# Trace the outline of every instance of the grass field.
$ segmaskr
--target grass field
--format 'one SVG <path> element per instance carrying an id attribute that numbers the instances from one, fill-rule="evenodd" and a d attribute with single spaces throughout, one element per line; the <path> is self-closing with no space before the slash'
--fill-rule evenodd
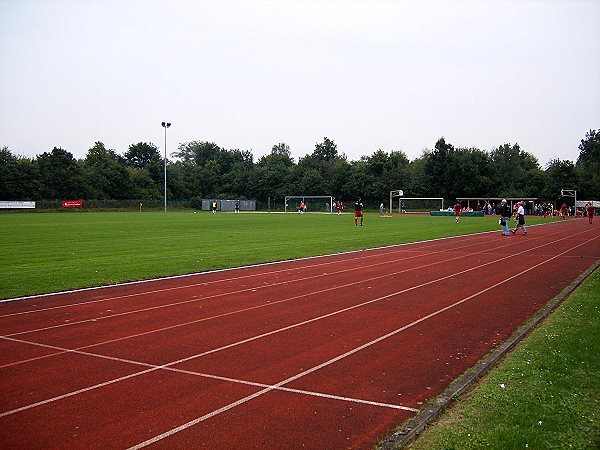
<path id="1" fill-rule="evenodd" d="M 502 365 L 491 372 L 471 395 L 448 410 L 439 421 L 424 432 L 410 448 L 415 449 L 478 449 L 482 448 L 503 449 L 600 449 L 600 337 L 598 321 L 600 314 L 600 270 L 596 270 L 580 288 L 572 295 L 537 329 L 509 355 Z"/>
<path id="2" fill-rule="evenodd" d="M 179 274 L 190 273 L 316 255 L 340 252 L 498 229 L 498 219 L 494 217 L 463 217 L 458 225 L 452 217 L 438 217 L 406 215 L 382 218 L 377 214 L 365 214 L 364 227 L 355 227 L 352 215 L 303 214 L 269 214 L 195 213 L 187 212 L 80 212 L 58 213 L 0 213 L 0 299 Z M 536 219 L 528 219 L 528 224 L 535 223 Z"/>

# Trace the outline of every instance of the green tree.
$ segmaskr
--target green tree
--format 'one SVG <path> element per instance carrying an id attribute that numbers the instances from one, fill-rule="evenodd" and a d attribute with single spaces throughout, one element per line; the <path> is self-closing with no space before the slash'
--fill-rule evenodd
<path id="1" fill-rule="evenodd" d="M 124 159 L 118 155 L 111 149 L 106 149 L 102 142 L 96 142 L 94 146 L 89 150 L 83 164 L 83 175 L 85 184 L 88 190 L 88 198 L 95 199 L 126 199 L 130 197 L 129 186 L 129 175 L 126 168 L 126 164 Z"/>
<path id="2" fill-rule="evenodd" d="M 300 159 L 294 171 L 294 184 L 295 192 L 301 192 L 306 195 L 331 195 L 338 196 L 341 194 L 336 195 L 336 190 L 346 182 L 340 178 L 341 174 L 337 170 L 343 168 L 346 161 L 346 155 L 338 153 L 337 146 L 333 140 L 325 137 L 323 143 L 316 143 L 313 153 Z"/>
<path id="3" fill-rule="evenodd" d="M 214 143 L 203 141 L 193 141 L 191 142 L 182 144 L 178 147 L 178 151 L 173 153 L 173 156 L 184 162 L 198 165 L 199 166 L 204 166 L 209 161 L 214 160 L 221 149 Z"/>
<path id="4" fill-rule="evenodd" d="M 295 165 L 288 145 L 284 143 L 274 145 L 270 154 L 262 156 L 254 166 L 250 179 L 250 183 L 251 187 L 250 191 L 258 200 L 265 201 L 269 196 L 276 201 L 282 201 L 286 195 L 294 195 L 296 191 L 292 188 L 293 172 Z"/>
<path id="5" fill-rule="evenodd" d="M 203 177 L 202 175 L 203 169 L 193 164 L 180 161 L 176 161 L 167 167 L 167 187 L 170 198 L 177 200 L 185 200 L 197 197 L 201 198 L 208 195 L 208 192 L 204 191 L 202 181 Z"/>
<path id="6" fill-rule="evenodd" d="M 428 178 L 425 172 L 425 163 L 428 156 L 428 152 L 424 152 L 421 156 L 411 161 L 408 167 L 408 182 L 407 187 L 403 189 L 406 196 L 411 197 L 425 197 L 430 196 L 430 187 L 428 184 Z"/>
<path id="7" fill-rule="evenodd" d="M 127 167 L 129 182 L 130 195 L 132 199 L 145 200 L 156 200 L 164 198 L 164 193 L 163 186 L 158 186 L 156 182 L 152 178 L 147 169 L 132 167 Z"/>
<path id="8" fill-rule="evenodd" d="M 316 158 L 327 161 L 331 161 L 338 156 L 337 147 L 334 141 L 324 136 L 324 142 L 315 144 L 315 149 L 312 155 Z"/>
<path id="9" fill-rule="evenodd" d="M 45 152 L 37 156 L 36 161 L 39 176 L 40 186 L 40 197 L 44 199 L 66 199 L 81 198 L 83 194 L 82 178 L 81 167 L 71 153 L 61 148 L 54 147 L 51 152 Z"/>
<path id="10" fill-rule="evenodd" d="M 145 169 L 150 165 L 155 164 L 161 165 L 163 161 L 158 149 L 154 144 L 142 142 L 130 145 L 124 156 L 127 166 L 140 169 Z"/>
<path id="11" fill-rule="evenodd" d="M 394 151 L 389 154 L 379 149 L 371 155 L 361 159 L 366 163 L 366 174 L 369 178 L 369 187 L 365 195 L 365 199 L 378 203 L 389 198 L 389 191 L 397 189 L 406 189 L 408 181 L 408 170 L 409 162 L 407 156 L 402 152 Z"/>
<path id="12" fill-rule="evenodd" d="M 351 204 L 359 198 L 366 199 L 369 191 L 369 184 L 372 179 L 369 174 L 368 164 L 363 160 L 350 162 L 349 176 L 345 180 L 343 187 L 343 193 L 342 197 L 346 199 L 346 207 L 349 208 Z M 364 206 L 368 207 L 370 206 L 366 205 Z"/>
<path id="13" fill-rule="evenodd" d="M 37 168 L 34 162 L 31 158 L 23 157 L 18 157 L 12 154 L 7 146 L 0 149 L 0 200 L 10 200 L 14 201 L 35 200 L 38 198 L 39 186 L 40 186 L 38 177 Z"/>
<path id="14" fill-rule="evenodd" d="M 505 144 L 492 150 L 490 154 L 492 167 L 492 178 L 493 184 L 497 189 L 497 195 L 507 197 L 516 197 L 537 196 L 538 194 L 532 191 L 528 186 L 529 178 L 533 173 L 537 173 L 540 168 L 537 158 L 529 153 L 522 150 L 518 144 Z"/>
<path id="15" fill-rule="evenodd" d="M 561 198 L 561 189 L 574 189 L 579 190 L 578 174 L 574 162 L 566 160 L 554 159 L 547 164 L 545 171 L 545 183 L 541 192 L 541 197 L 545 199 L 556 200 Z"/>
<path id="16" fill-rule="evenodd" d="M 455 156 L 451 187 L 454 192 L 459 196 L 472 197 L 492 196 L 494 194 L 490 166 L 490 159 L 489 154 L 484 151 L 474 148 L 461 148 L 456 151 Z"/>
<path id="17" fill-rule="evenodd" d="M 0 149 L 0 200 L 23 200 L 22 193 L 19 188 L 20 174 L 18 158 L 11 153 L 7 146 Z"/>
<path id="18" fill-rule="evenodd" d="M 590 130 L 581 141 L 579 147 L 580 153 L 576 164 L 577 170 L 581 178 L 582 199 L 584 197 L 591 199 L 600 199 L 600 130 Z"/>

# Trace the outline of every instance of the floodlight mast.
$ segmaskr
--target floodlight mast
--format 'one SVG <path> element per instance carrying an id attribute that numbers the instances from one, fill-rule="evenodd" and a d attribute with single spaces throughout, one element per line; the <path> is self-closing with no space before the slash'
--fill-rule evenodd
<path id="1" fill-rule="evenodd" d="M 167 210 L 167 180 L 166 175 L 167 153 L 167 130 L 171 125 L 171 123 L 166 122 L 162 122 L 161 124 L 163 128 L 164 126 L 165 131 L 165 135 L 164 156 L 164 212 L 168 211 Z"/>

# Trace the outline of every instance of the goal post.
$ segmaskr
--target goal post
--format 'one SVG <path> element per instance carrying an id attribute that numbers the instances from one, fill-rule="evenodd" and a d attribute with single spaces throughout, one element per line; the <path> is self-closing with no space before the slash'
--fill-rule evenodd
<path id="1" fill-rule="evenodd" d="M 390 190 L 389 207 L 389 213 L 392 214 L 393 210 L 393 199 L 397 197 L 401 197 L 405 196 L 403 190 L 392 190 L 391 192 Z M 400 199 L 399 206 L 399 211 L 401 214 L 401 201 Z"/>
<path id="2" fill-rule="evenodd" d="M 303 212 L 312 212 L 332 214 L 334 209 L 334 196 L 319 196 L 297 195 L 291 195 L 289 196 L 285 196 L 284 211 L 286 212 L 300 212 L 300 204 L 304 203 L 305 208 Z"/>

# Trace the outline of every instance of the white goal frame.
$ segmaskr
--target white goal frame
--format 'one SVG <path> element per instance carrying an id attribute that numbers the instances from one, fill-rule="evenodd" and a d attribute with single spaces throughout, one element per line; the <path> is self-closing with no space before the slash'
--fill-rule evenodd
<path id="1" fill-rule="evenodd" d="M 318 211 L 310 210 L 307 212 L 317 212 L 324 213 L 333 214 L 334 206 L 334 196 L 322 196 L 300 195 L 291 195 L 289 196 L 285 196 L 284 209 L 285 213 L 292 211 L 297 212 L 298 210 L 297 206 L 288 207 L 288 200 L 292 199 L 296 199 L 300 201 L 313 200 L 323 199 L 328 201 L 328 211 Z"/>

